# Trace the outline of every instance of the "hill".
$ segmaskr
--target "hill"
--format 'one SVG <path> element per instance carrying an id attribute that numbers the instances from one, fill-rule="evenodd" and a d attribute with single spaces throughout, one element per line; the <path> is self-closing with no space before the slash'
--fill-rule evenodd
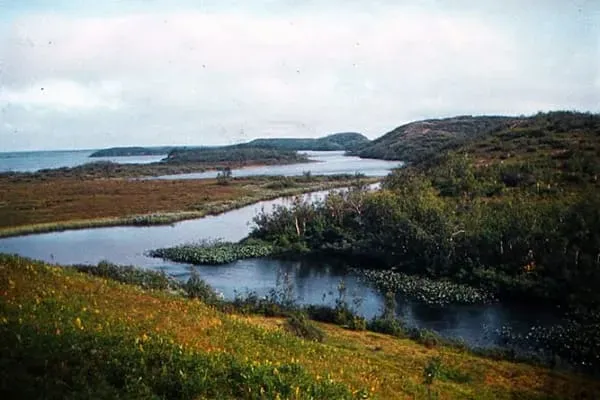
<path id="1" fill-rule="evenodd" d="M 236 163 L 240 165 L 250 165 L 254 163 L 263 165 L 307 162 L 308 160 L 305 156 L 297 154 L 296 151 L 281 150 L 274 148 L 242 147 L 238 146 L 223 146 L 225 147 L 212 148 L 178 149 L 171 151 L 168 155 L 162 162 L 167 164 L 194 163 L 221 163 L 225 162 Z"/>
<path id="2" fill-rule="evenodd" d="M 114 157 L 137 156 L 164 155 L 175 149 L 180 147 L 174 146 L 152 147 L 146 147 L 132 146 L 130 147 L 115 147 L 98 150 L 91 154 L 90 157 L 94 158 L 99 157 Z"/>
<path id="3" fill-rule="evenodd" d="M 219 146 L 172 146 L 150 147 L 130 146 L 132 147 L 115 147 L 98 150 L 91 154 L 90 157 L 112 157 L 135 156 L 158 155 L 170 154 L 172 152 L 183 152 L 189 150 L 208 150 L 213 151 L 226 150 L 238 148 L 258 148 L 297 151 L 346 151 L 356 149 L 369 143 L 369 139 L 362 134 L 349 132 L 347 133 L 338 133 L 315 139 L 311 138 L 261 138 L 253 140 L 249 142 L 235 145 Z"/>
<path id="4" fill-rule="evenodd" d="M 515 117 L 489 116 L 458 116 L 452 118 L 424 120 L 410 123 L 399 127 L 371 142 L 358 148 L 353 153 L 361 157 L 394 160 L 401 160 L 407 162 L 414 162 L 433 155 L 456 148 L 467 141 L 482 137 L 489 133 L 505 128 L 522 119 Z"/>
<path id="5" fill-rule="evenodd" d="M 255 147 L 302 151 L 347 151 L 356 149 L 369 143 L 369 139 L 362 134 L 349 132 L 347 133 L 338 133 L 315 139 L 307 138 L 280 138 L 256 139 L 244 144 L 238 145 L 244 147 Z"/>

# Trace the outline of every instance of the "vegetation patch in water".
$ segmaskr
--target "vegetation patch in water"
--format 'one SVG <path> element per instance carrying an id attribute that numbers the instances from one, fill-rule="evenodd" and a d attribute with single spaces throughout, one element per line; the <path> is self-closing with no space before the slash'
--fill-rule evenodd
<path id="1" fill-rule="evenodd" d="M 217 265 L 230 263 L 240 259 L 266 257 L 275 254 L 275 248 L 270 244 L 258 241 L 250 241 L 237 243 L 216 241 L 205 241 L 194 244 L 187 244 L 170 248 L 164 248 L 148 251 L 149 256 L 159 258 L 167 259 L 172 261 L 197 265 Z"/>
<path id="2" fill-rule="evenodd" d="M 510 327 L 503 327 L 499 332 L 504 344 L 528 351 L 542 352 L 549 358 L 552 365 L 556 367 L 570 366 L 596 374 L 600 374 L 600 321 L 589 321 L 583 322 L 569 319 L 559 324 L 550 327 L 532 326 L 526 334 L 518 334 Z"/>
<path id="3" fill-rule="evenodd" d="M 361 279 L 371 284 L 384 293 L 392 292 L 397 293 L 423 303 L 430 305 L 443 306 L 451 304 L 483 304 L 495 301 L 494 295 L 482 289 L 476 288 L 463 284 L 454 283 L 446 279 L 440 279 L 436 280 L 420 276 L 408 275 L 404 273 L 396 272 L 388 270 L 375 270 L 353 269 L 354 272 L 358 274 Z"/>

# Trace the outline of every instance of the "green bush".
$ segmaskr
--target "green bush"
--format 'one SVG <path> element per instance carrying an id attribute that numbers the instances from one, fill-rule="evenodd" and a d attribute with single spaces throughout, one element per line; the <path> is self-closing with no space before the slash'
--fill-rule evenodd
<path id="1" fill-rule="evenodd" d="M 170 277 L 163 272 L 159 272 L 138 268 L 131 266 L 122 266 L 113 264 L 106 261 L 101 261 L 97 266 L 89 265 L 80 265 L 74 266 L 75 270 L 93 275 L 111 279 L 124 283 L 140 286 L 145 289 L 168 290 L 179 290 L 181 286 L 180 282 Z"/>
<path id="2" fill-rule="evenodd" d="M 325 336 L 324 332 L 309 320 L 306 314 L 302 313 L 293 313 L 286 319 L 286 330 L 290 332 L 299 337 L 309 340 L 320 342 L 324 340 Z"/>

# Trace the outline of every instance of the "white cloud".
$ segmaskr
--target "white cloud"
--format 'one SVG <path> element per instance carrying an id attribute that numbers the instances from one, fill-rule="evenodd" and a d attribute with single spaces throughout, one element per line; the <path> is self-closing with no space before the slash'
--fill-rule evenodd
<path id="1" fill-rule="evenodd" d="M 410 119 L 458 114 L 499 113 L 523 114 L 547 108 L 598 108 L 594 91 L 598 81 L 597 48 L 572 43 L 551 47 L 541 34 L 529 30 L 530 20 L 512 29 L 476 14 L 402 7 L 384 4 L 376 11 L 366 13 L 337 10 L 267 14 L 218 11 L 154 12 L 97 17 L 47 13 L 22 17 L 9 21 L 0 40 L 0 115 L 20 137 L 12 137 L 12 146 L 24 147 L 51 132 L 61 132 L 60 139 L 41 144 L 45 147 L 80 147 L 165 143 L 214 144 L 240 140 L 260 136 L 317 136 L 340 130 L 362 131 L 373 138 Z M 0 138 L 10 133 L 0 125 Z"/>
<path id="2" fill-rule="evenodd" d="M 114 110 L 118 109 L 121 104 L 119 97 L 120 93 L 120 86 L 118 82 L 108 82 L 104 81 L 85 86 L 76 82 L 69 81 L 50 80 L 38 82 L 34 85 L 26 87 L 20 90 L 6 89 L 0 89 L 0 105 L 7 104 L 21 106 L 27 110 L 44 109 L 53 111 L 68 112 L 72 111 L 105 109 Z"/>

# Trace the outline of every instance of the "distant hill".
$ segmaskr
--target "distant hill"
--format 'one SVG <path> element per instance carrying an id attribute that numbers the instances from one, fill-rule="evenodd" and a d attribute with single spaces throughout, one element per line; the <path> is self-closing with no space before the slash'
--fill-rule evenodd
<path id="1" fill-rule="evenodd" d="M 237 146 L 241 147 L 271 148 L 275 149 L 304 151 L 347 151 L 356 149 L 369 143 L 369 139 L 360 133 L 349 132 L 347 133 L 338 133 L 315 139 L 309 138 L 280 138 L 256 139 L 246 143 Z"/>
<path id="2" fill-rule="evenodd" d="M 132 146 L 130 147 L 116 147 L 98 150 L 91 154 L 90 157 L 114 157 L 137 156 L 162 155 L 167 154 L 178 147 L 174 146 L 164 147 L 146 147 Z"/>
<path id="3" fill-rule="evenodd" d="M 456 148 L 470 140 L 481 137 L 492 132 L 501 130 L 522 119 L 515 117 L 490 116 L 459 116 L 445 119 L 433 119 L 415 122 L 400 126 L 385 135 L 358 148 L 353 153 L 361 157 L 394 160 L 400 160 L 408 162 L 413 162 Z"/>
<path id="4" fill-rule="evenodd" d="M 163 163 L 177 164 L 182 163 L 232 163 L 242 165 L 258 164 L 265 165 L 295 163 L 308 161 L 307 157 L 299 154 L 295 151 L 276 149 L 249 147 L 229 146 L 214 148 L 176 149 L 170 152 L 167 158 L 162 160 Z"/>
<path id="5" fill-rule="evenodd" d="M 192 147 L 182 146 L 142 147 L 138 146 L 126 147 L 116 147 L 98 150 L 90 155 L 90 157 L 111 157 L 134 156 L 157 155 L 165 155 L 175 151 L 180 151 L 202 149 L 209 149 L 213 150 L 218 149 L 251 148 L 255 148 L 276 149 L 294 151 L 347 151 L 356 149 L 369 143 L 369 139 L 363 135 L 358 133 L 349 132 L 347 133 L 338 133 L 316 139 L 310 138 L 279 138 L 257 139 L 248 142 L 235 145 L 219 146 L 190 146 Z"/>

